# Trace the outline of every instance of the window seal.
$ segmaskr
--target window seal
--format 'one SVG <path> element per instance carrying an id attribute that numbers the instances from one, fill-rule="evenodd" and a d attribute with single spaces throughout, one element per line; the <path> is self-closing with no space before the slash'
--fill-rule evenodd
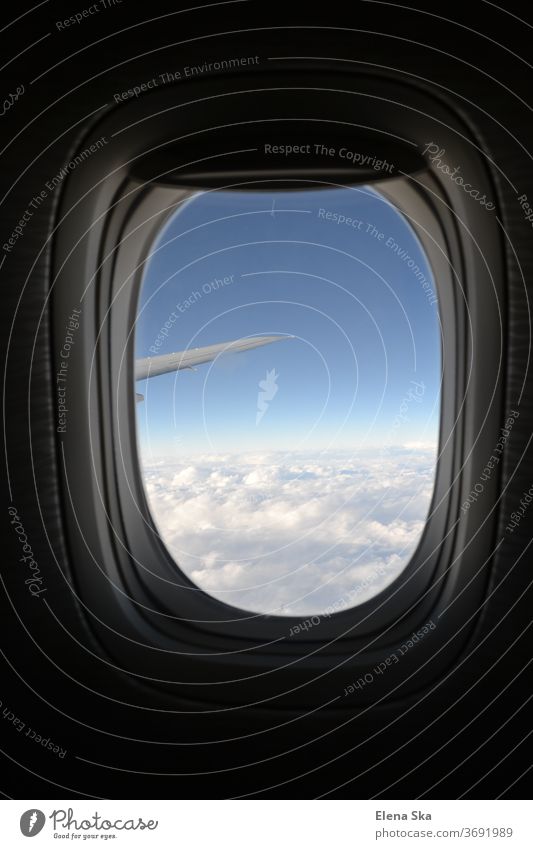
<path id="1" fill-rule="evenodd" d="M 482 364 L 479 343 L 480 279 L 491 273 L 497 295 L 504 285 L 501 243 L 496 220 L 461 196 L 459 188 L 430 169 L 385 182 L 378 188 L 400 206 L 409 219 L 409 202 L 426 203 L 442 231 L 437 241 L 445 245 L 459 278 L 445 296 L 457 332 L 453 347 L 457 357 L 457 375 L 446 374 L 455 389 L 453 438 L 447 442 L 447 431 L 440 440 L 447 445 L 444 459 L 440 458 L 434 499 L 440 497 L 444 463 L 454 486 L 439 513 L 442 521 L 456 523 L 453 539 L 442 540 L 441 576 L 436 570 L 429 579 L 438 578 L 422 603 L 412 600 L 413 611 L 406 617 L 406 605 L 392 611 L 396 621 L 372 619 L 372 628 L 353 637 L 354 621 L 392 592 L 416 568 L 416 557 L 425 544 L 426 531 L 409 567 L 379 597 L 334 615 L 299 637 L 286 638 L 298 618 L 255 616 L 230 608 L 239 622 L 223 626 L 219 611 L 229 607 L 196 588 L 195 595 L 213 623 L 200 627 L 184 623 L 161 607 L 169 601 L 162 582 L 136 569 L 131 553 L 137 554 L 140 524 L 128 510 L 127 492 L 133 480 L 136 498 L 147 508 L 136 457 L 131 334 L 125 367 L 117 372 L 114 363 L 121 361 L 125 339 L 118 332 L 113 313 L 120 317 L 121 326 L 133 326 L 142 265 L 157 230 L 171 213 L 159 211 L 187 189 L 153 181 L 146 185 L 132 173 L 131 162 L 136 162 L 144 155 L 138 135 L 125 134 L 119 143 L 105 150 L 106 168 L 101 161 L 67 177 L 60 214 L 64 218 L 55 243 L 54 320 L 61 328 L 64 317 L 90 280 L 96 285 L 86 288 L 86 312 L 81 327 L 76 382 L 72 386 L 72 414 L 67 432 L 60 436 L 66 470 L 82 466 L 80 474 L 63 481 L 76 585 L 92 630 L 112 656 L 127 665 L 135 658 L 135 668 L 168 676 L 176 654 L 183 660 L 184 676 L 193 689 L 199 674 L 190 658 L 199 663 L 205 678 L 219 681 L 221 668 L 230 676 L 254 668 L 251 659 L 259 660 L 262 668 L 276 673 L 276 681 L 319 682 L 324 674 L 345 682 L 349 661 L 350 675 L 386 657 L 397 643 L 430 618 L 439 618 L 438 638 L 434 634 L 421 646 L 416 659 L 451 641 L 438 663 L 430 663 L 429 675 L 449 661 L 464 641 L 452 639 L 455 627 L 439 615 L 452 604 L 463 617 L 482 602 L 487 570 L 478 570 L 485 557 L 489 558 L 492 532 L 484 519 L 495 504 L 498 478 L 495 476 L 486 485 L 484 505 L 473 504 L 462 518 L 459 507 L 479 476 L 501 424 L 501 331 L 498 339 L 499 315 L 492 309 L 483 316 L 496 341 Z M 472 174 L 477 186 L 493 191 L 483 164 L 472 146 L 464 148 L 465 127 L 459 119 L 426 93 L 394 81 L 379 80 L 358 74 L 330 74 L 342 90 L 365 91 L 367 112 L 360 119 L 393 126 L 399 111 L 394 105 L 393 93 L 431 110 L 423 120 L 418 113 L 411 124 L 403 114 L 402 134 L 410 136 L 421 149 L 436 112 L 450 157 L 462 152 L 463 172 Z M 171 90 L 179 101 L 178 89 L 170 90 L 114 110 L 90 134 L 102 135 L 102 124 L 111 138 L 113 129 L 166 102 Z M 151 555 L 138 557 L 175 579 L 176 568 L 164 546 L 155 543 L 151 533 Z M 165 140 L 185 120 L 181 114 L 174 121 L 152 121 L 149 141 Z M 137 269 L 129 291 L 114 288 L 120 263 Z M 379 122 L 373 112 L 369 93 L 385 91 L 392 97 L 389 111 L 380 103 Z M 147 217 L 151 223 L 128 240 L 136 248 L 125 258 L 128 228 Z M 235 113 L 242 111 L 243 77 L 235 94 Z M 435 236 L 416 228 L 427 253 Z M 460 567 L 449 567 L 459 547 L 465 550 Z M 111 311 L 111 322 L 98 323 L 107 315 L 113 297 L 122 308 Z M 469 327 L 462 310 L 465 303 L 474 306 Z M 293 72 L 298 80 L 313 81 L 313 73 Z M 279 88 L 265 87 L 265 97 L 281 96 Z M 127 415 L 120 417 L 121 399 L 129 396 Z M 460 370 L 470 361 L 474 373 L 461 377 Z M 492 405 L 485 416 L 483 402 L 488 390 Z M 250 74 L 250 89 L 255 95 L 258 78 Z M 123 477 L 122 458 L 126 455 L 129 479 Z M 410 202 L 402 198 L 402 185 L 409 187 Z M 195 83 L 195 93 L 207 92 L 204 83 Z M 236 696 L 246 691 L 245 683 L 233 690 Z M 444 283 L 436 278 L 440 301 Z M 327 75 L 322 70 L 318 80 L 323 87 Z M 465 235 L 467 226 L 473 234 L 469 243 Z M 351 636 L 338 636 L 351 629 Z"/>

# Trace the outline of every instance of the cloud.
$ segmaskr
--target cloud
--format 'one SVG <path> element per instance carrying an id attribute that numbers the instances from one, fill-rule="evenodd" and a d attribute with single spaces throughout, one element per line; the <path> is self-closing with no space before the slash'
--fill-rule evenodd
<path id="1" fill-rule="evenodd" d="M 144 464 L 144 481 L 150 508 L 162 539 L 182 570 L 197 586 L 224 602 L 253 612 L 292 615 L 313 615 L 348 608 L 376 595 L 402 573 L 420 539 L 432 496 L 436 448 L 428 445 L 382 451 L 313 453 L 207 454 L 184 459 L 169 458 Z"/>

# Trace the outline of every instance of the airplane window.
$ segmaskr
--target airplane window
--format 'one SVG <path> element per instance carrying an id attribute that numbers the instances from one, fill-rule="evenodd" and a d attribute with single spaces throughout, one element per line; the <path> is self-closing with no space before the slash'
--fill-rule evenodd
<path id="1" fill-rule="evenodd" d="M 437 461 L 440 412 L 441 340 L 437 291 L 430 266 L 410 221 L 376 188 L 360 186 L 270 191 L 208 191 L 192 194 L 175 207 L 146 259 L 135 327 L 135 386 L 138 450 L 148 504 L 162 540 L 193 588 L 250 613 L 281 615 L 329 615 L 370 600 L 401 575 L 421 539 L 431 503 Z"/>

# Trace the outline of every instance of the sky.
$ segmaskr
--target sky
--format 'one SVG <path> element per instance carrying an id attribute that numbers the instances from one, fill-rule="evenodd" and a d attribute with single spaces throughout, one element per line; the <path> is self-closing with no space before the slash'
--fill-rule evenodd
<path id="1" fill-rule="evenodd" d="M 155 243 L 145 267 L 137 314 L 135 349 L 137 357 L 155 356 L 249 336 L 279 334 L 285 339 L 247 352 L 220 356 L 212 363 L 138 382 L 135 389 L 146 397 L 136 405 L 139 446 L 149 504 L 160 533 L 181 568 L 197 586 L 223 600 L 251 611 L 298 615 L 348 607 L 376 594 L 401 573 L 421 536 L 432 493 L 439 418 L 440 378 L 440 325 L 432 273 L 419 242 L 407 219 L 373 188 L 359 187 L 282 192 L 208 192 L 197 194 L 175 210 Z"/>
<path id="2" fill-rule="evenodd" d="M 421 537 L 433 487 L 434 449 L 392 449 L 385 452 L 340 452 L 291 454 L 284 452 L 195 456 L 184 461 L 163 460 L 145 467 L 145 484 L 152 514 L 169 551 L 194 584 L 228 604 L 251 611 L 275 615 L 300 616 L 339 612 L 371 598 L 400 575 Z"/>

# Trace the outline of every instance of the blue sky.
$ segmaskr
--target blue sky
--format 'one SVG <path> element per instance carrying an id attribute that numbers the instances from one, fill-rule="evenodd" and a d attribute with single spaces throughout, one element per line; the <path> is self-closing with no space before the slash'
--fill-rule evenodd
<path id="1" fill-rule="evenodd" d="M 375 191 L 360 187 L 286 192 L 213 192 L 196 195 L 175 212 L 161 233 L 147 264 L 139 302 L 135 341 L 136 357 L 163 354 L 252 335 L 285 334 L 296 337 L 241 354 L 228 355 L 198 368 L 138 382 L 137 389 L 146 399 L 137 405 L 139 439 L 145 456 L 208 452 L 349 450 L 384 444 L 434 443 L 438 432 L 440 371 L 440 332 L 437 307 L 405 258 L 411 258 L 432 285 L 432 276 L 419 243 L 407 220 Z M 259 383 L 268 377 L 276 391 L 257 424 Z M 163 342 L 157 337 L 171 316 L 173 321 Z M 337 223 L 341 215 L 357 223 Z"/>

